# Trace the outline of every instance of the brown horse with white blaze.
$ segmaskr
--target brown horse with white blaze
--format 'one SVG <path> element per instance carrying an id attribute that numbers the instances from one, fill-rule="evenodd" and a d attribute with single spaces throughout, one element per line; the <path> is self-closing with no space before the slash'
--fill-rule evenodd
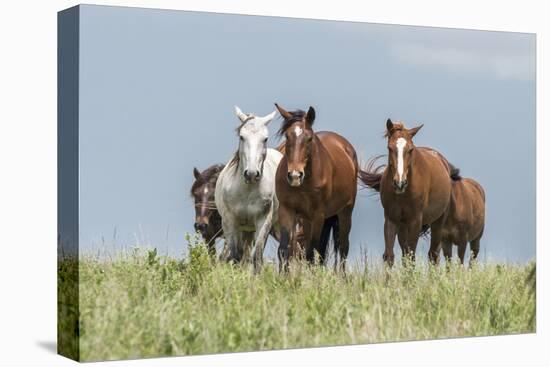
<path id="1" fill-rule="evenodd" d="M 452 182 L 451 200 L 448 217 L 442 230 L 442 235 L 443 253 L 446 259 L 450 261 L 452 254 L 452 248 L 453 244 L 457 245 L 459 259 L 463 265 L 467 244 L 469 241 L 471 250 L 470 265 L 476 259 L 480 248 L 480 240 L 483 234 L 485 221 L 485 193 L 481 185 L 471 178 L 462 178 L 457 175 L 460 179 Z"/>
<path id="2" fill-rule="evenodd" d="M 384 227 L 385 249 L 383 258 L 388 264 L 392 265 L 394 261 L 394 242 L 397 234 L 404 258 L 409 257 L 414 262 L 418 240 L 422 230 L 429 226 L 431 230 L 431 237 L 429 257 L 432 262 L 437 263 L 442 235 L 442 229 L 446 219 L 450 203 L 451 191 L 451 182 L 455 179 L 454 174 L 456 169 L 438 152 L 430 148 L 416 147 L 412 140 L 423 125 L 410 129 L 406 129 L 403 123 L 393 123 L 389 118 L 386 123 L 386 131 L 388 155 L 388 162 L 383 172 L 368 169 L 360 171 L 359 177 L 363 184 L 380 192 L 385 218 Z"/>
<path id="3" fill-rule="evenodd" d="M 307 112 L 299 110 L 289 112 L 280 106 L 275 104 L 284 121 L 278 133 L 285 136 L 284 155 L 278 167 L 275 182 L 277 197 L 279 201 L 279 223 L 281 227 L 281 235 L 278 253 L 281 266 L 286 269 L 289 258 L 299 256 L 303 250 L 308 261 L 313 262 L 316 249 L 324 263 L 329 233 L 332 228 L 339 259 L 340 268 L 345 271 L 345 262 L 349 249 L 349 234 L 351 229 L 352 213 L 356 199 L 358 167 L 356 152 L 351 144 L 343 137 L 333 132 L 314 132 L 312 128 L 315 118 L 315 111 L 311 106 Z"/>

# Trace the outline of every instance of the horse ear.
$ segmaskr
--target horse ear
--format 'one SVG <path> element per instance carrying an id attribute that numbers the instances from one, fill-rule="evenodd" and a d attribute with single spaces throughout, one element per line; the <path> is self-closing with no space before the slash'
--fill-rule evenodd
<path id="1" fill-rule="evenodd" d="M 408 132 L 411 137 L 411 138 L 415 136 L 418 131 L 423 127 L 423 124 L 419 125 L 419 126 L 409 129 Z"/>
<path id="2" fill-rule="evenodd" d="M 292 118 L 292 114 L 287 111 L 276 103 L 275 104 L 275 105 L 278 111 L 285 120 L 288 120 Z"/>
<path id="3" fill-rule="evenodd" d="M 267 126 L 274 118 L 277 112 L 278 111 L 273 111 L 273 112 L 261 118 L 261 122 L 265 125 Z"/>
<path id="4" fill-rule="evenodd" d="M 314 108 L 311 106 L 310 106 L 307 112 L 306 117 L 305 119 L 309 126 L 312 126 L 315 119 L 316 114 Z"/>
<path id="5" fill-rule="evenodd" d="M 393 123 L 391 119 L 389 117 L 386 122 L 386 127 L 388 132 L 390 132 L 393 127 Z"/>
<path id="6" fill-rule="evenodd" d="M 243 123 L 244 123 L 248 117 L 246 114 L 244 114 L 238 106 L 235 106 L 235 113 L 237 117 L 238 117 L 242 124 Z"/>
<path id="7" fill-rule="evenodd" d="M 197 178 L 197 180 L 201 177 L 200 173 L 196 167 L 194 167 L 193 172 L 193 174 L 196 180 Z"/>

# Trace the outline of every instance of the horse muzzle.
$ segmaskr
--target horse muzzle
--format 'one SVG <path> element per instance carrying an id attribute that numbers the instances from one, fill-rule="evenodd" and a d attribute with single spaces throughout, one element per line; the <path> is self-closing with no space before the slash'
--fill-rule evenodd
<path id="1" fill-rule="evenodd" d="M 261 179 L 261 175 L 260 171 L 254 170 L 245 170 L 243 175 L 244 177 L 245 183 L 250 184 L 248 183 L 257 182 Z"/>
<path id="2" fill-rule="evenodd" d="M 395 191 L 397 194 L 401 194 L 405 192 L 408 185 L 408 181 L 406 180 L 399 181 L 394 179 L 393 184 Z"/>
<path id="3" fill-rule="evenodd" d="M 208 224 L 203 222 L 195 222 L 194 226 L 195 230 L 196 231 L 202 233 L 200 234 L 204 234 L 206 231 L 208 227 Z"/>
<path id="4" fill-rule="evenodd" d="M 296 187 L 300 186 L 303 182 L 304 178 L 304 172 L 302 171 L 293 170 L 288 172 L 287 177 L 288 182 L 292 187 Z"/>

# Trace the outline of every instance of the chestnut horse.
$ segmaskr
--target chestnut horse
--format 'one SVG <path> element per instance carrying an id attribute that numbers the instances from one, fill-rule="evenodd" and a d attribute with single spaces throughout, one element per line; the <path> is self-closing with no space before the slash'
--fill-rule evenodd
<path id="1" fill-rule="evenodd" d="M 391 266 L 394 261 L 394 242 L 397 234 L 404 258 L 409 257 L 414 262 L 418 240 L 422 231 L 430 227 L 431 235 L 429 258 L 434 263 L 438 263 L 442 233 L 442 229 L 446 219 L 450 202 L 452 180 L 458 179 L 455 174 L 457 170 L 439 153 L 431 148 L 415 147 L 412 139 L 423 125 L 410 129 L 406 129 L 403 123 L 393 123 L 389 118 L 386 123 L 386 132 L 388 153 L 388 163 L 383 172 L 368 170 L 360 170 L 359 177 L 363 184 L 380 192 L 385 217 L 384 228 L 385 248 L 383 259 Z"/>
<path id="2" fill-rule="evenodd" d="M 225 165 L 221 164 L 213 165 L 201 172 L 196 168 L 192 169 L 195 180 L 191 188 L 191 195 L 194 199 L 195 205 L 195 221 L 194 226 L 195 230 L 201 234 L 208 248 L 211 255 L 216 255 L 215 243 L 216 239 L 223 236 L 221 218 L 215 204 L 215 190 L 218 177 Z"/>
<path id="3" fill-rule="evenodd" d="M 457 181 L 452 181 L 451 199 L 448 217 L 442 230 L 442 236 L 443 252 L 446 259 L 450 261 L 452 254 L 452 244 L 458 245 L 458 255 L 462 264 L 464 264 L 464 258 L 467 244 L 469 241 L 471 250 L 470 265 L 476 259 L 480 248 L 480 240 L 483 234 L 485 219 L 485 194 L 481 185 L 473 179 L 467 178 L 461 178 Z"/>
<path id="4" fill-rule="evenodd" d="M 299 256 L 303 249 L 308 262 L 314 261 L 314 249 L 318 252 L 322 261 L 325 262 L 326 246 L 331 228 L 335 241 L 335 246 L 338 250 L 340 268 L 345 272 L 345 263 L 349 249 L 349 235 L 352 223 L 351 219 L 356 197 L 358 168 L 356 152 L 351 144 L 343 137 L 333 132 L 315 132 L 311 129 L 315 119 L 315 111 L 311 106 L 307 112 L 299 110 L 290 112 L 275 104 L 284 121 L 278 133 L 286 138 L 283 157 L 278 167 L 275 180 L 275 187 L 279 205 L 279 222 L 281 229 L 281 235 L 278 253 L 281 267 L 287 269 L 289 258 Z"/>

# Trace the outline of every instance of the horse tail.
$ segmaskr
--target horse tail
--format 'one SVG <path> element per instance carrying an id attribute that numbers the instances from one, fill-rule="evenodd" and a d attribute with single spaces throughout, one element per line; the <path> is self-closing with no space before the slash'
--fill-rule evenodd
<path id="1" fill-rule="evenodd" d="M 378 160 L 384 156 L 382 155 L 371 158 L 367 163 L 365 169 L 360 169 L 358 173 L 358 177 L 361 182 L 363 186 L 368 188 L 373 189 L 378 192 L 380 191 L 380 185 L 382 177 L 382 174 L 385 168 L 385 165 L 376 165 Z"/>
<path id="2" fill-rule="evenodd" d="M 339 242 L 340 230 L 338 216 L 335 216 L 331 218 L 333 218 L 332 227 L 332 234 L 334 245 L 334 252 L 336 255 L 339 251 Z"/>
<path id="3" fill-rule="evenodd" d="M 462 176 L 460 174 L 460 169 L 454 166 L 453 164 L 449 163 L 450 172 L 450 176 L 453 181 L 458 181 L 462 180 Z"/>
<path id="4" fill-rule="evenodd" d="M 428 238 L 426 237 L 430 236 L 430 226 L 428 224 L 424 224 L 423 226 L 422 224 L 421 230 L 419 236 L 424 238 Z"/>

